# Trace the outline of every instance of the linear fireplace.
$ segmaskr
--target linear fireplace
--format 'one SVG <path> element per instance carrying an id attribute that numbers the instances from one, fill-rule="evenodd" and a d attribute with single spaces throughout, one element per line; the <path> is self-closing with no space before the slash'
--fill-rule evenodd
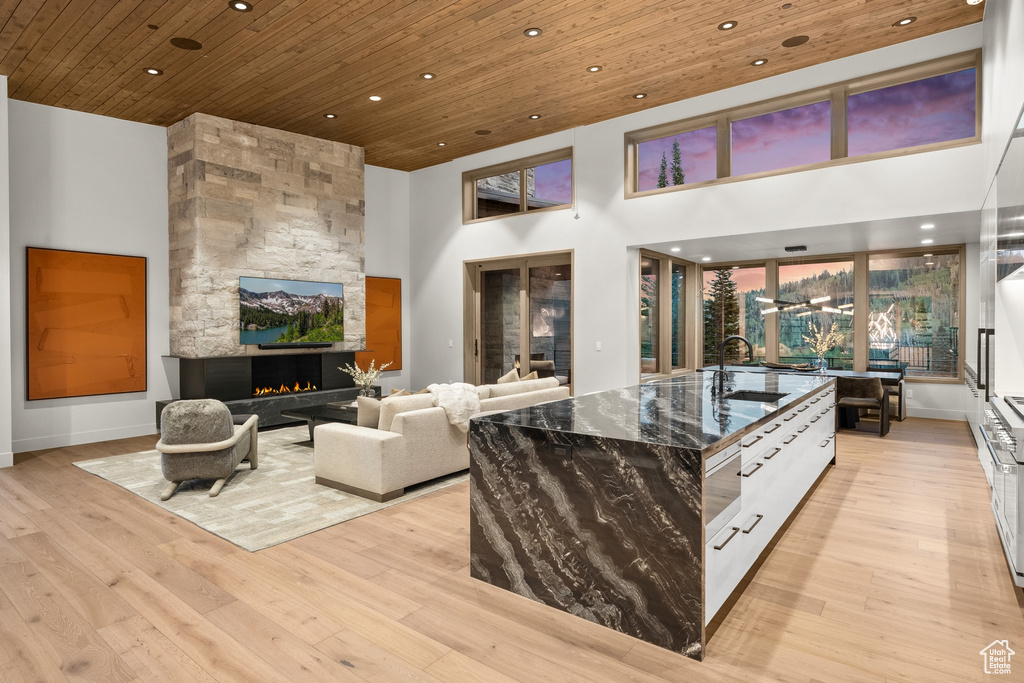
<path id="1" fill-rule="evenodd" d="M 287 355 L 253 356 L 251 366 L 251 396 L 261 396 L 316 391 L 323 387 L 322 374 L 322 362 L 319 355 Z"/>
<path id="2" fill-rule="evenodd" d="M 328 352 L 311 354 L 277 354 L 256 356 L 179 359 L 179 386 L 181 399 L 213 398 L 223 401 L 234 414 L 258 414 L 260 427 L 284 424 L 295 420 L 281 417 L 281 411 L 345 400 L 353 400 L 358 392 L 351 377 L 339 369 L 347 363 L 354 363 L 355 352 Z M 161 401 L 157 403 L 157 425 L 162 408 L 169 402 Z"/>

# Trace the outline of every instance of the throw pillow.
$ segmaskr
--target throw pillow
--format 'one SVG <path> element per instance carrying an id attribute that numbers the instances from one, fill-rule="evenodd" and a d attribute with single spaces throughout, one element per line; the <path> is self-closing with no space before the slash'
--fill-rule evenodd
<path id="1" fill-rule="evenodd" d="M 539 378 L 537 370 L 536 370 L 521 378 L 521 381 L 525 381 L 534 380 Z"/>
<path id="2" fill-rule="evenodd" d="M 511 382 L 516 382 L 521 381 L 517 370 L 513 369 L 506 374 L 502 376 L 497 379 L 496 383 L 501 384 Z"/>
<path id="3" fill-rule="evenodd" d="M 361 396 L 357 396 L 357 426 L 377 428 L 379 421 L 381 406 L 381 401 L 375 398 Z"/>

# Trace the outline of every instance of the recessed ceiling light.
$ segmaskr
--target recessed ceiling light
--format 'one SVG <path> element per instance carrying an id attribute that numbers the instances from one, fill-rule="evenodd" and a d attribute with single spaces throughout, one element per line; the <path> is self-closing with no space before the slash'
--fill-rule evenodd
<path id="1" fill-rule="evenodd" d="M 931 253 L 927 253 L 922 255 L 924 256 L 922 257 L 931 257 L 934 255 Z"/>
<path id="2" fill-rule="evenodd" d="M 809 41 L 809 37 L 805 35 L 799 35 L 788 38 L 781 43 L 782 46 L 788 48 L 796 47 L 804 44 Z"/>
<path id="3" fill-rule="evenodd" d="M 642 99 L 646 97 L 646 93 L 637 93 L 633 95 L 633 98 L 638 99 Z"/>
<path id="4" fill-rule="evenodd" d="M 908 25 L 916 21 L 917 18 L 913 16 L 907 17 L 898 21 L 893 24 L 894 27 L 900 27 Z"/>
<path id="5" fill-rule="evenodd" d="M 792 4 L 790 3 L 786 3 L 781 6 L 781 9 L 786 10 L 790 9 L 792 6 Z"/>
<path id="6" fill-rule="evenodd" d="M 682 248 L 678 247 L 672 247 L 670 250 L 670 251 L 675 252 L 680 252 Z"/>
<path id="7" fill-rule="evenodd" d="M 429 72 L 425 72 L 425 73 L 420 74 L 420 78 L 424 79 L 425 80 L 431 80 L 437 77 L 436 76 L 435 74 Z"/>
<path id="8" fill-rule="evenodd" d="M 250 12 L 253 8 L 252 4 L 243 0 L 232 0 L 228 3 L 230 8 L 236 11 L 241 12 Z"/>
<path id="9" fill-rule="evenodd" d="M 483 136 L 483 135 L 487 135 L 491 134 L 492 131 L 488 129 L 479 129 L 473 132 L 475 133 L 475 134 Z"/>
<path id="10" fill-rule="evenodd" d="M 738 21 L 732 20 L 728 20 L 718 25 L 718 30 L 729 30 L 734 28 L 738 25 Z"/>
<path id="11" fill-rule="evenodd" d="M 147 28 L 151 30 L 155 30 L 159 29 L 159 26 L 154 24 L 149 24 L 148 23 Z"/>
<path id="12" fill-rule="evenodd" d="M 541 118 L 541 115 L 539 114 L 531 114 L 530 116 L 529 114 L 529 119 L 534 120 Z"/>
<path id="13" fill-rule="evenodd" d="M 603 68 L 599 65 L 593 65 L 588 67 L 587 66 L 587 71 L 593 73 L 599 72 Z"/>
<path id="14" fill-rule="evenodd" d="M 337 117 L 337 115 L 332 113 L 325 113 L 323 116 L 328 119 L 333 119 Z"/>
<path id="15" fill-rule="evenodd" d="M 932 239 L 925 239 L 920 242 L 923 244 L 931 244 L 935 241 Z"/>
<path id="16" fill-rule="evenodd" d="M 380 101 L 382 98 L 380 96 L 374 95 L 369 96 L 369 98 L 372 101 Z"/>
<path id="17" fill-rule="evenodd" d="M 535 37 L 539 36 L 543 33 L 542 29 L 534 27 L 535 28 L 529 28 L 524 31 L 524 35 L 527 37 Z"/>
<path id="18" fill-rule="evenodd" d="M 759 58 L 750 63 L 752 64 L 750 65 L 756 66 L 760 66 L 766 64 L 768 60 L 763 58 Z"/>
<path id="19" fill-rule="evenodd" d="M 935 228 L 935 224 L 931 223 L 925 223 L 919 227 L 923 230 L 930 230 Z"/>
<path id="20" fill-rule="evenodd" d="M 984 0 L 967 0 L 967 4 L 971 5 L 975 5 L 982 4 L 980 3 Z"/>
<path id="21" fill-rule="evenodd" d="M 145 73 L 152 75 L 162 75 L 163 71 L 159 69 L 150 67 L 145 69 Z"/>
<path id="22" fill-rule="evenodd" d="M 928 262 L 927 261 L 925 265 L 930 266 L 936 265 L 931 261 Z"/>
<path id="23" fill-rule="evenodd" d="M 442 146 L 442 147 L 446 145 L 446 143 L 444 142 L 440 142 L 439 141 L 438 146 Z"/>
<path id="24" fill-rule="evenodd" d="M 740 267 L 736 265 L 735 265 L 730 268 L 734 270 L 736 269 L 739 269 Z"/>
<path id="25" fill-rule="evenodd" d="M 705 262 L 709 262 L 712 260 L 710 256 L 704 256 L 706 257 L 702 257 L 702 261 Z"/>

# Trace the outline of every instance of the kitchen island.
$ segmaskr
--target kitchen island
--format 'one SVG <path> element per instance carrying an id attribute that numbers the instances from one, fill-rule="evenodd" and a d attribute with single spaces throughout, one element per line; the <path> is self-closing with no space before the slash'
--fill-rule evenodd
<path id="1" fill-rule="evenodd" d="M 834 460 L 834 379 L 826 376 L 727 372 L 721 390 L 712 372 L 698 373 L 475 418 L 470 426 L 471 476 L 471 576 L 561 610 L 698 659 L 703 658 L 706 626 L 824 469 Z"/>

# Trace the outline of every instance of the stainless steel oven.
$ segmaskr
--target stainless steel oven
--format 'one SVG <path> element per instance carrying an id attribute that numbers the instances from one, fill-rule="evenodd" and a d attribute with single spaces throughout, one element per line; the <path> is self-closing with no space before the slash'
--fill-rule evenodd
<path id="1" fill-rule="evenodd" d="M 979 427 L 991 465 L 992 507 L 1002 544 L 1013 573 L 1016 585 L 1024 587 L 1024 546 L 1019 534 L 1024 526 L 1021 516 L 1024 511 L 1024 488 L 1021 481 L 1022 472 L 1019 460 L 1024 456 L 1018 444 L 1024 445 L 1024 419 L 1015 412 L 1013 402 L 994 395 L 984 423 Z"/>
<path id="2" fill-rule="evenodd" d="M 705 463 L 705 504 L 706 538 L 710 539 L 715 535 L 741 510 L 741 450 L 740 443 L 736 443 L 708 457 Z"/>

